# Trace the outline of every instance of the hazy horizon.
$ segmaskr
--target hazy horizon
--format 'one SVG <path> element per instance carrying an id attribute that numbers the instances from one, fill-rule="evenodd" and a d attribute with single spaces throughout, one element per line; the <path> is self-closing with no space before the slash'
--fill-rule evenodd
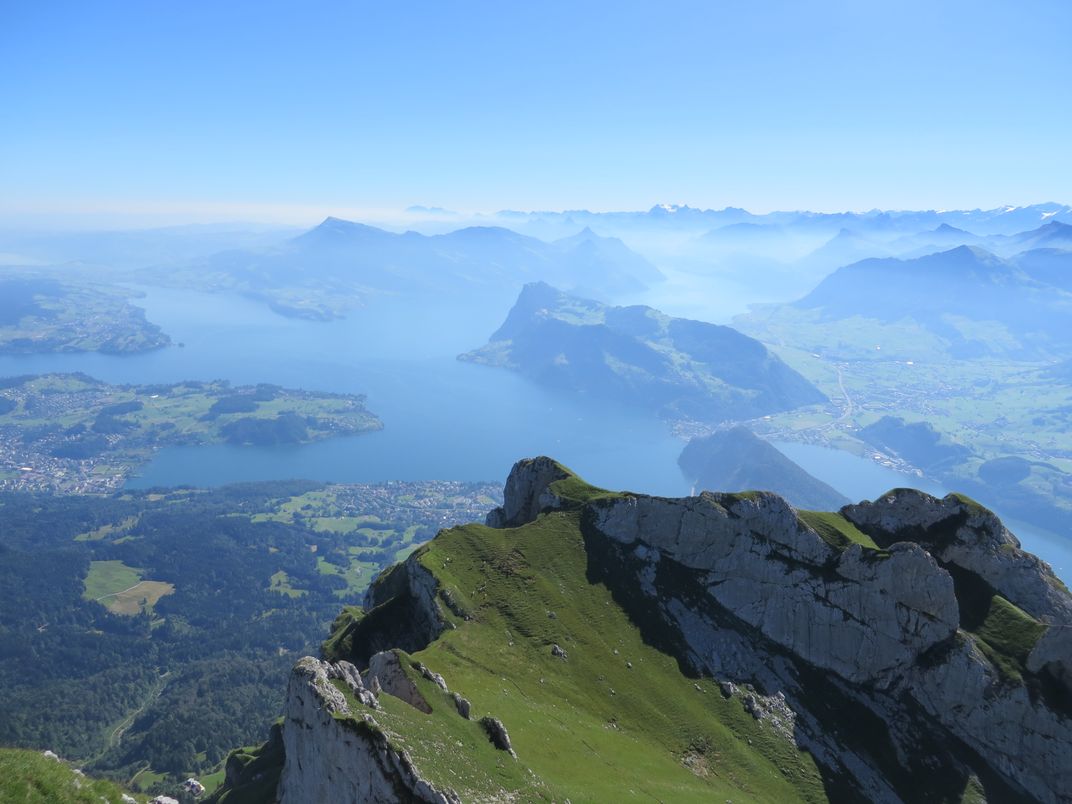
<path id="1" fill-rule="evenodd" d="M 1064 81 L 1072 62 L 1064 32 L 1072 28 L 1072 7 L 1052 0 L 1004 8 L 968 3 L 904 3 L 888 8 L 838 1 L 811 7 L 781 1 L 761 8 L 678 1 L 653 12 L 643 4 L 545 4 L 529 9 L 474 2 L 466 15 L 428 2 L 380 7 L 315 3 L 295 10 L 283 4 L 61 7 L 8 4 L 0 13 L 0 87 L 5 125 L 0 126 L 0 220 L 100 227 L 247 220 L 309 224 L 328 214 L 372 221 L 416 203 L 472 212 L 502 209 L 645 209 L 663 201 L 714 209 L 738 205 L 752 210 L 947 209 L 1025 205 L 1060 197 L 1072 183 L 1072 164 L 1054 159 L 1072 122 Z"/>

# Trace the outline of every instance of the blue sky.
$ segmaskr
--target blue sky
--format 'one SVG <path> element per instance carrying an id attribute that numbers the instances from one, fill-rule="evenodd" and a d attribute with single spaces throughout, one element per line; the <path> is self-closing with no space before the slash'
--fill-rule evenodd
<path id="1" fill-rule="evenodd" d="M 387 2 L 50 2 L 0 0 L 0 217 L 84 213 L 103 220 L 145 213 L 176 220 L 269 219 L 309 222 L 329 210 L 352 213 L 426 204 L 465 210 L 560 208 L 629 209 L 665 202 L 711 207 L 846 209 L 992 206 L 1071 200 L 1072 162 L 1068 154 L 1072 117 L 1072 2 L 934 0 L 795 2 Z"/>

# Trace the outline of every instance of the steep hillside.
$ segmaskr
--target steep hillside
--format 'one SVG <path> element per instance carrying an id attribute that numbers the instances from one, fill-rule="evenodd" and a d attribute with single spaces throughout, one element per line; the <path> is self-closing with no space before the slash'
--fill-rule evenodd
<path id="1" fill-rule="evenodd" d="M 732 491 L 759 489 L 773 491 L 794 505 L 806 509 L 831 510 L 848 503 L 848 499 L 827 484 L 812 476 L 769 443 L 753 434 L 750 430 L 738 426 L 706 436 L 692 438 L 677 460 L 685 474 L 693 480 L 697 489 L 710 490 L 716 489 Z"/>
<path id="2" fill-rule="evenodd" d="M 42 752 L 0 748 L 0 801 L 16 804 L 115 804 L 137 804 L 138 800 L 112 782 L 87 777 L 81 770 L 72 767 L 51 752 Z M 142 796 L 139 800 L 143 802 L 147 799 Z"/>
<path id="3" fill-rule="evenodd" d="M 564 293 L 542 282 L 526 285 L 501 328 L 492 335 L 487 346 L 461 356 L 462 360 L 513 369 L 543 384 L 582 394 L 614 399 L 622 403 L 656 411 L 669 419 L 682 418 L 708 422 L 747 418 L 824 401 L 825 397 L 812 385 L 767 350 L 762 344 L 728 327 L 670 317 L 646 306 L 613 307 Z"/>
<path id="4" fill-rule="evenodd" d="M 767 492 L 666 499 L 594 489 L 548 458 L 517 463 L 507 482 L 503 507 L 489 514 L 488 523 L 446 530 L 372 586 L 365 609 L 349 609 L 337 620 L 322 659 L 304 658 L 292 672 L 281 733 L 262 749 L 235 755 L 218 801 L 555 801 L 570 800 L 935 802 L 1072 800 L 1070 633 L 1072 598 L 1046 566 L 1025 552 L 992 514 L 966 499 L 899 490 L 834 514 L 802 514 Z M 281 771 L 276 791 L 265 791 L 265 780 Z M 256 774 L 243 774 L 244 763 L 264 763 Z"/>

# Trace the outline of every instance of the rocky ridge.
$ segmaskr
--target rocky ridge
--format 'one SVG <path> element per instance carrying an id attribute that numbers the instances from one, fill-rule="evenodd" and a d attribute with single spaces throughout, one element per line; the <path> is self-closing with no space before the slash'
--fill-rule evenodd
<path id="1" fill-rule="evenodd" d="M 671 499 L 595 490 L 550 458 L 519 461 L 507 481 L 503 506 L 489 514 L 487 524 L 511 539 L 550 523 L 580 530 L 589 584 L 603 584 L 649 644 L 676 658 L 686 676 L 718 682 L 715 689 L 784 742 L 808 753 L 818 768 L 826 800 L 892 802 L 973 800 L 1072 802 L 1072 673 L 1069 668 L 1072 597 L 1044 563 L 1027 553 L 991 512 L 956 494 L 940 500 L 917 491 L 899 490 L 819 519 L 803 516 L 777 495 L 755 492 Z M 342 624 L 327 645 L 330 661 L 303 659 L 292 674 L 283 733 L 287 757 L 278 791 L 280 800 L 457 801 L 460 794 L 422 778 L 422 761 L 410 755 L 424 735 L 384 726 L 402 701 L 405 708 L 485 735 L 476 751 L 504 756 L 526 774 L 526 746 L 511 741 L 506 729 L 526 724 L 488 714 L 470 720 L 472 705 L 439 674 L 409 656 L 481 622 L 485 615 L 470 591 L 452 581 L 449 552 L 437 566 L 420 550 L 372 586 L 364 614 Z M 548 658 L 573 672 L 578 646 L 558 639 L 544 648 Z M 519 540 L 508 565 L 485 566 L 513 577 L 523 563 L 524 542 Z M 691 751 L 680 762 L 698 777 L 708 759 Z M 469 793 L 463 800 L 499 800 Z M 491 532 L 470 527 L 469 538 Z"/>

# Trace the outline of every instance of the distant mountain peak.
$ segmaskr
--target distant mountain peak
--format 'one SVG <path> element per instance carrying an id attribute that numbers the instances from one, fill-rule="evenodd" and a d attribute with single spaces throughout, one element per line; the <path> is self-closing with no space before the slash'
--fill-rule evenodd
<path id="1" fill-rule="evenodd" d="M 351 221 L 333 216 L 328 216 L 315 228 L 320 229 L 340 229 L 352 227 L 358 225 Z"/>
<path id="2" fill-rule="evenodd" d="M 933 233 L 944 234 L 950 234 L 965 235 L 969 234 L 967 231 L 953 226 L 947 223 L 942 223 L 933 230 Z"/>
<path id="3" fill-rule="evenodd" d="M 292 242 L 323 245 L 342 245 L 350 242 L 356 238 L 366 238 L 370 236 L 395 237 L 392 233 L 372 226 L 331 216 L 328 216 L 317 226 L 294 238 Z"/>

